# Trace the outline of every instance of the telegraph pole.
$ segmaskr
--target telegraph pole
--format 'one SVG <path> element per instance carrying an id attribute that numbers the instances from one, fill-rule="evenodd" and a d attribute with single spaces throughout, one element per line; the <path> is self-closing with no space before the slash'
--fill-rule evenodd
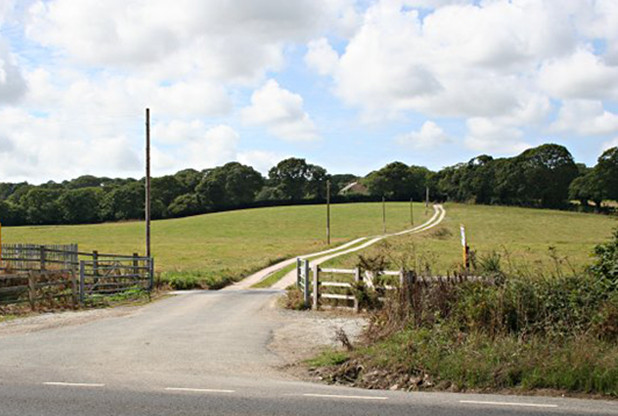
<path id="1" fill-rule="evenodd" d="M 146 256 L 149 257 L 151 256 L 151 231 L 150 227 L 151 215 L 151 211 L 150 184 L 150 179 L 151 175 L 150 170 L 150 112 L 149 108 L 146 108 L 146 165 L 145 188 L 145 211 L 146 233 Z"/>
<path id="2" fill-rule="evenodd" d="M 382 204 L 383 230 L 383 234 L 386 234 L 386 214 L 385 201 L 385 197 L 383 196 L 382 200 Z"/>
<path id="3" fill-rule="evenodd" d="M 327 184 L 327 190 L 326 188 L 327 194 L 326 193 L 327 205 L 327 244 L 330 245 L 331 243 L 331 238 L 330 217 L 330 203 L 331 185 L 330 180 L 328 180 L 326 186 Z"/>

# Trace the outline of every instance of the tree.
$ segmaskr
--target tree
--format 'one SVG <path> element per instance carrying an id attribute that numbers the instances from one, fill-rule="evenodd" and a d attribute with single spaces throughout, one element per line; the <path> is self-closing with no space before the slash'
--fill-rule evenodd
<path id="1" fill-rule="evenodd" d="M 565 147 L 554 144 L 545 144 L 538 147 L 524 151 L 517 159 L 517 163 L 521 164 L 523 170 L 525 190 L 524 197 L 530 202 L 540 201 L 541 206 L 556 208 L 566 204 L 568 197 L 569 184 L 577 177 L 579 172 L 571 154 Z"/>
<path id="2" fill-rule="evenodd" d="M 599 186 L 603 189 L 604 197 L 618 202 L 618 147 L 614 147 L 605 151 L 599 158 L 596 166 L 594 167 L 595 177 L 599 182 Z"/>
<path id="3" fill-rule="evenodd" d="M 103 194 L 101 188 L 79 188 L 69 190 L 62 194 L 58 199 L 58 203 L 62 216 L 62 222 L 71 224 L 91 223 L 99 221 L 101 218 L 100 205 Z"/>
<path id="4" fill-rule="evenodd" d="M 389 199 L 403 200 L 407 200 L 412 197 L 417 200 L 423 199 L 425 192 L 429 170 L 423 167 L 414 166 L 410 167 L 401 162 L 392 162 L 379 170 L 371 173 L 366 177 L 365 181 L 371 195 L 378 196 L 384 196 Z"/>
<path id="5" fill-rule="evenodd" d="M 62 214 L 58 203 L 58 199 L 63 192 L 57 189 L 48 189 L 41 187 L 33 187 L 19 200 L 25 212 L 26 219 L 29 224 L 34 224 L 38 225 L 45 224 L 57 224 L 62 223 Z"/>
<path id="6" fill-rule="evenodd" d="M 596 176 L 596 171 L 592 170 L 585 175 L 575 178 L 571 183 L 569 187 L 569 198 L 572 199 L 579 200 L 582 206 L 586 207 L 589 201 L 595 202 L 595 208 L 598 210 L 605 196 L 605 193 L 600 180 Z"/>
<path id="7" fill-rule="evenodd" d="M 166 176 L 152 178 L 151 183 L 151 196 L 153 203 L 158 200 L 158 205 L 163 206 L 158 210 L 161 211 L 161 216 L 165 216 L 168 206 L 179 196 L 186 192 L 185 188 L 175 176 L 168 175 Z"/>
<path id="8" fill-rule="evenodd" d="M 255 197 L 264 184 L 264 180 L 260 173 L 248 166 L 236 162 L 232 162 L 223 166 L 215 168 L 205 172 L 202 180 L 196 187 L 196 191 L 201 205 L 206 207 L 241 206 L 255 200 Z"/>
<path id="9" fill-rule="evenodd" d="M 326 183 L 329 177 L 326 170 L 320 166 L 308 164 L 305 159 L 293 158 L 289 158 L 280 162 L 274 167 L 270 169 L 268 176 L 268 184 L 270 187 L 277 188 L 279 194 L 289 200 L 299 201 L 306 198 L 313 199 L 323 199 L 325 195 Z"/>
<path id="10" fill-rule="evenodd" d="M 168 207 L 168 215 L 172 217 L 179 217 L 193 215 L 201 213 L 201 206 L 198 199 L 197 195 L 193 193 L 179 195 Z"/>
<path id="11" fill-rule="evenodd" d="M 116 187 L 104 195 L 101 204 L 101 211 L 103 219 L 110 220 L 116 220 L 139 219 L 144 218 L 145 195 L 144 184 L 134 181 L 124 185 Z"/>

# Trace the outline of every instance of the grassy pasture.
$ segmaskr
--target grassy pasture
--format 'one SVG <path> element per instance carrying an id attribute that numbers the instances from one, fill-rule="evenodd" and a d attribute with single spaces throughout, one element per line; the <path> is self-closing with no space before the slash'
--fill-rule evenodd
<path id="1" fill-rule="evenodd" d="M 561 262 L 564 267 L 577 269 L 586 265 L 590 262 L 592 250 L 595 245 L 604 242 L 610 237 L 612 229 L 618 225 L 617 217 L 563 211 L 447 203 L 445 207 L 447 214 L 442 224 L 425 233 L 395 237 L 387 240 L 388 249 L 381 243 L 358 252 L 330 260 L 324 267 L 353 267 L 357 264 L 359 255 L 372 256 L 389 251 L 391 255 L 391 266 L 397 268 L 404 261 L 409 266 L 422 266 L 428 263 L 434 272 L 441 273 L 454 270 L 462 263 L 462 251 L 459 224 L 465 225 L 469 245 L 481 256 L 492 251 L 501 253 L 503 262 L 511 262 L 514 268 L 520 267 L 537 268 L 545 270 L 555 267 L 556 261 Z M 552 255 L 551 246 L 555 249 Z"/>
<path id="2" fill-rule="evenodd" d="M 326 249 L 325 205 L 302 206 L 278 207 L 223 212 L 177 219 L 154 221 L 152 225 L 152 241 L 157 270 L 168 276 L 176 275 L 184 278 L 210 282 L 223 276 L 227 279 L 235 279 L 281 259 Z M 64 226 L 3 227 L 3 241 L 9 243 L 59 244 L 78 243 L 81 251 L 97 250 L 102 253 L 123 253 L 144 252 L 144 224 L 139 222 L 126 222 L 91 225 Z M 382 230 L 382 203 L 360 203 L 356 204 L 336 204 L 331 207 L 332 244 L 336 245 L 361 236 L 381 234 Z M 387 232 L 409 228 L 409 203 L 387 203 Z M 430 209 L 425 218 L 423 204 L 415 204 L 416 224 L 422 222 L 434 212 Z"/>

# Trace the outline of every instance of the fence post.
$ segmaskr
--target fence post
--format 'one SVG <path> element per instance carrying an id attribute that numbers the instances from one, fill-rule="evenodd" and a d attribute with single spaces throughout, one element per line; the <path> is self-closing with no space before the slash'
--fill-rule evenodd
<path id="1" fill-rule="evenodd" d="M 301 260 L 298 256 L 296 259 L 296 266 L 297 284 L 297 288 L 300 288 L 301 278 Z"/>
<path id="2" fill-rule="evenodd" d="M 35 275 L 33 271 L 28 272 L 28 289 L 29 301 L 31 308 L 32 312 L 36 310 L 36 279 Z"/>
<path id="3" fill-rule="evenodd" d="M 314 264 L 313 267 L 313 308 L 314 310 L 318 310 L 319 306 L 319 273 L 320 269 L 318 264 Z M 308 278 L 307 281 L 309 280 Z"/>
<path id="4" fill-rule="evenodd" d="M 135 275 L 141 279 L 142 276 L 139 268 L 138 253 L 133 253 L 132 272 L 131 274 Z"/>
<path id="5" fill-rule="evenodd" d="M 310 303 L 310 270 L 309 261 L 305 259 L 303 262 L 303 270 L 304 280 L 303 287 L 304 301 L 305 307 L 308 307 Z"/>
<path id="6" fill-rule="evenodd" d="M 80 269 L 79 294 L 80 304 L 84 305 L 85 295 L 85 261 L 80 261 L 79 268 Z"/>
<path id="7" fill-rule="evenodd" d="M 77 309 L 78 301 L 78 290 L 76 278 L 76 274 L 75 270 L 72 266 L 71 269 L 71 279 L 72 299 L 72 305 L 73 309 Z"/>
<path id="8" fill-rule="evenodd" d="M 93 261 L 93 274 L 95 277 L 98 276 L 98 251 L 94 250 L 92 253 Z"/>
<path id="9" fill-rule="evenodd" d="M 46 269 L 46 251 L 45 246 L 41 245 L 40 248 L 40 270 L 43 271 Z"/>
<path id="10" fill-rule="evenodd" d="M 359 292 L 359 288 L 361 280 L 361 268 L 357 266 L 355 270 L 354 280 L 356 288 L 356 292 L 354 296 L 354 311 L 357 313 L 361 312 L 360 311 Z"/>
<path id="11" fill-rule="evenodd" d="M 154 286 L 154 270 L 155 272 L 154 265 L 154 259 L 155 258 L 151 257 L 149 259 L 149 287 L 148 291 L 151 292 Z"/>

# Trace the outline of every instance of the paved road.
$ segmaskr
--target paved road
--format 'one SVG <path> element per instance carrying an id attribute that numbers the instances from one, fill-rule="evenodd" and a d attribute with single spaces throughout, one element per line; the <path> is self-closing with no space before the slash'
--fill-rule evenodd
<path id="1" fill-rule="evenodd" d="M 197 292 L 172 297 L 146 306 L 124 316 L 110 317 L 80 324 L 26 333 L 8 333 L 0 328 L 0 416 L 43 415 L 352 415 L 577 415 L 581 414 L 618 415 L 618 403 L 610 402 L 539 398 L 369 391 L 299 382 L 275 369 L 284 362 L 268 348 L 272 333 L 283 324 L 280 313 L 273 307 L 278 291 L 229 291 L 224 292 Z"/>

